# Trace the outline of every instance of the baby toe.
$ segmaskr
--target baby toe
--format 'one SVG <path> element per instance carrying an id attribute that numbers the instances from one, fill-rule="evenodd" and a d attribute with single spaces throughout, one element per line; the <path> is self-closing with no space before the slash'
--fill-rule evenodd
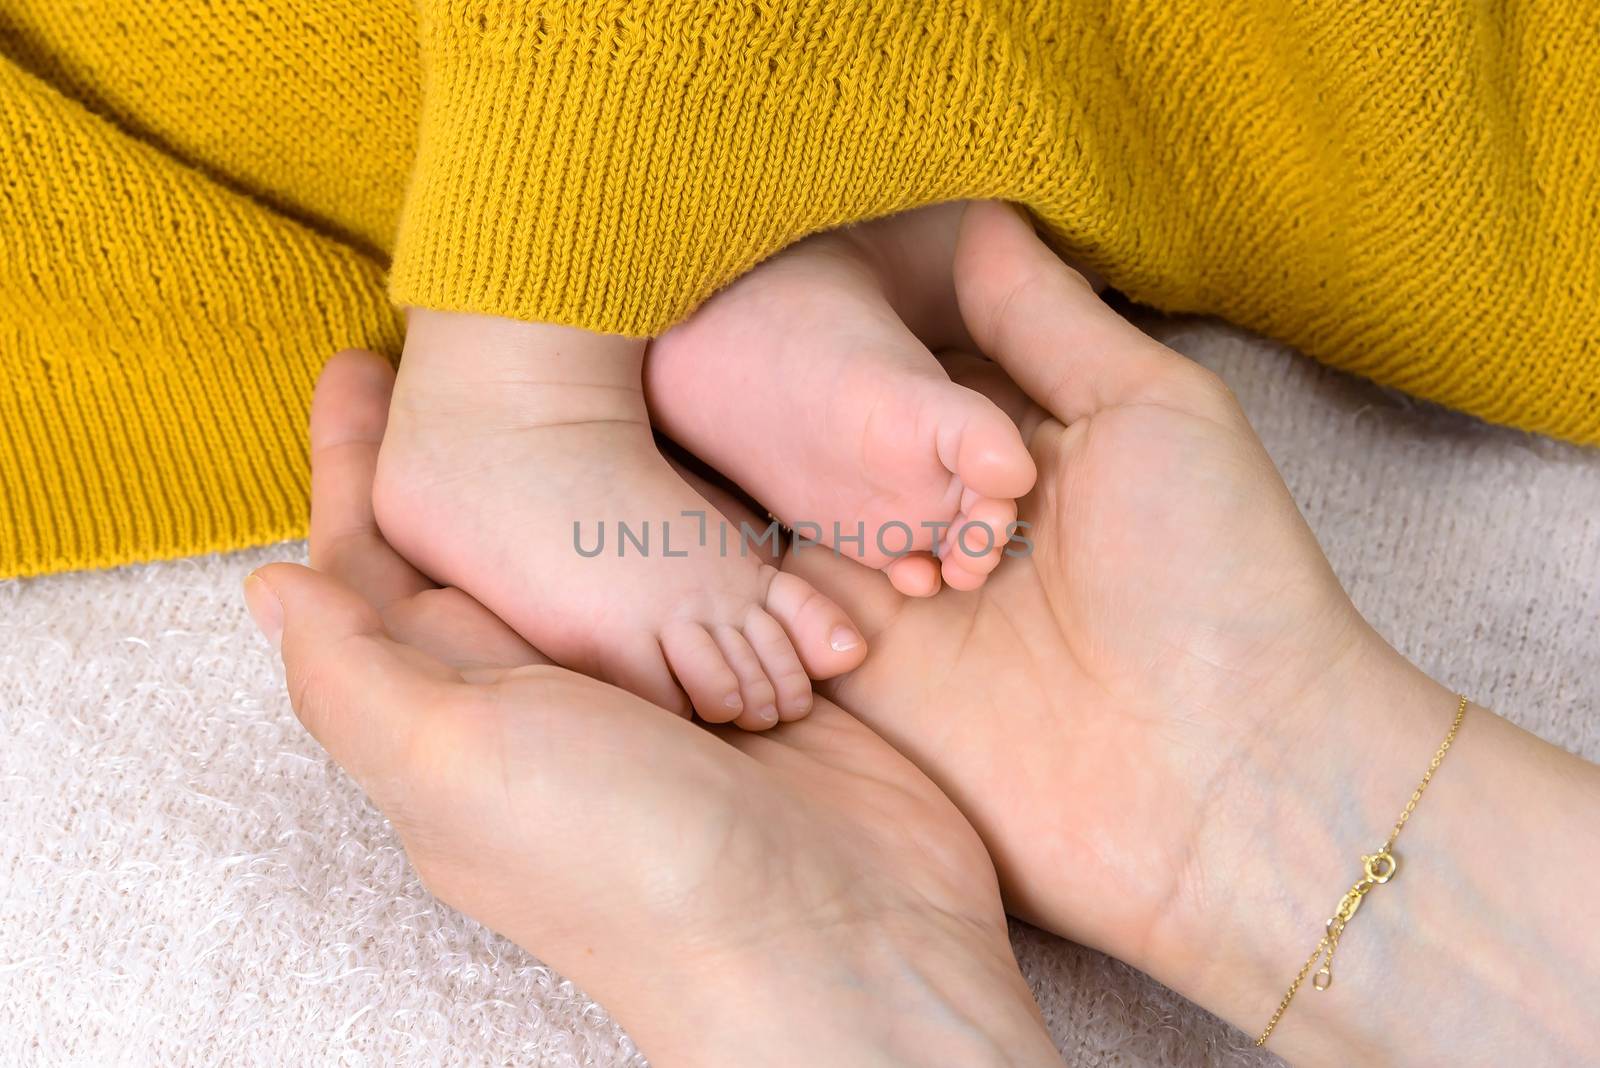
<path id="1" fill-rule="evenodd" d="M 892 586 L 903 595 L 916 598 L 931 597 L 940 590 L 940 564 L 931 553 L 913 553 L 892 561 L 883 569 Z"/>
<path id="2" fill-rule="evenodd" d="M 661 635 L 661 648 L 668 664 L 702 720 L 716 724 L 731 722 L 745 710 L 739 679 L 729 664 L 718 644 L 704 628 L 698 624 L 686 623 L 670 627 Z"/>
<path id="3" fill-rule="evenodd" d="M 975 570 L 968 566 L 969 561 L 945 560 L 941 569 L 941 576 L 945 585 L 958 592 L 970 592 L 983 586 L 990 574 L 990 570 Z"/>
<path id="4" fill-rule="evenodd" d="M 1016 424 L 993 402 L 972 390 L 952 384 L 951 388 L 959 392 L 958 411 L 941 432 L 939 447 L 941 462 L 971 490 L 986 497 L 1013 500 L 1030 492 L 1037 478 L 1036 466 Z"/>
<path id="5" fill-rule="evenodd" d="M 713 628 L 712 634 L 725 660 L 738 680 L 739 689 L 744 708 L 734 720 L 735 724 L 747 730 L 764 730 L 779 722 L 776 700 L 776 691 L 752 646 L 741 631 L 726 624 Z"/>
<path id="6" fill-rule="evenodd" d="M 1016 502 L 1012 500 L 976 497 L 969 492 L 966 506 L 947 534 L 941 553 L 941 572 L 945 582 L 957 590 L 975 590 L 999 564 L 1009 541 L 1017 514 Z"/>
<path id="7" fill-rule="evenodd" d="M 745 623 L 744 634 L 760 661 L 768 679 L 774 686 L 779 717 L 784 721 L 800 719 L 810 711 L 813 700 L 812 685 L 788 636 L 778 622 L 769 613 L 753 607 Z"/>
<path id="8" fill-rule="evenodd" d="M 785 632 L 807 675 L 814 680 L 832 678 L 858 667 L 867 654 L 865 640 L 844 611 L 835 603 L 798 576 L 768 568 L 770 580 L 765 600 L 765 609 Z"/>

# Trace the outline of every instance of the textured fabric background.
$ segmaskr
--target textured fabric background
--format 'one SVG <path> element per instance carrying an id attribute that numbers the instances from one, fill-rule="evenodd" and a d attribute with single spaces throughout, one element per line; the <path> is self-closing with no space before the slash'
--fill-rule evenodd
<path id="1" fill-rule="evenodd" d="M 237 592 L 248 569 L 273 559 L 303 559 L 301 543 L 225 556 L 0 584 L 0 1064 L 509 1063 L 607 1068 L 644 1062 L 602 1009 L 528 955 L 428 898 L 383 821 L 298 726 Z M 1279 348 L 1208 322 L 1155 323 L 1158 335 L 1218 370 L 1234 385 L 1357 602 L 1384 634 L 1434 675 L 1535 731 L 1595 760 L 1600 749 L 1600 454 L 1473 422 L 1336 375 Z M 1246 1065 L 1266 1062 L 1239 1033 L 1119 964 L 1019 926 L 1018 954 L 1070 1065 Z"/>

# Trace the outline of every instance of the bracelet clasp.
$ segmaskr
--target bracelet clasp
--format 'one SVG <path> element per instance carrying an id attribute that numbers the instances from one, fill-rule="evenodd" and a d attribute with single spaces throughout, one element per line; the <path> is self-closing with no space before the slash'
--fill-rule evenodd
<path id="1" fill-rule="evenodd" d="M 1377 884 L 1387 883 L 1397 872 L 1398 862 L 1386 847 L 1381 849 L 1375 854 L 1362 856 L 1366 878 Z"/>

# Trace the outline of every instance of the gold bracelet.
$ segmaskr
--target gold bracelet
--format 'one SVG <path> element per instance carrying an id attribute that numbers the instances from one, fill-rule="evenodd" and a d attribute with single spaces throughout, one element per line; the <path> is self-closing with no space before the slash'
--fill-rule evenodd
<path id="1" fill-rule="evenodd" d="M 1363 875 L 1340 900 L 1333 915 L 1327 922 L 1324 935 L 1291 984 L 1281 1002 L 1255 1043 L 1257 1047 L 1264 1046 L 1313 968 L 1321 961 L 1311 985 L 1319 991 L 1327 989 L 1332 983 L 1332 962 L 1347 924 L 1359 908 L 1365 896 L 1373 887 L 1390 881 L 1398 871 L 1398 862 L 1392 851 L 1396 840 L 1451 746 L 1462 723 L 1468 704 L 1466 696 L 1460 694 L 1454 721 L 1421 780 L 1394 826 L 1387 840 L 1375 853 L 1362 856 Z"/>

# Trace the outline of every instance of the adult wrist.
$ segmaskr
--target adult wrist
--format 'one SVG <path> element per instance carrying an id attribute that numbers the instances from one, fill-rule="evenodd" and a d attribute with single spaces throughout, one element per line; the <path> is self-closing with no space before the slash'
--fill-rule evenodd
<path id="1" fill-rule="evenodd" d="M 1341 896 L 1363 874 L 1361 858 L 1379 847 L 1446 734 L 1459 698 L 1402 658 L 1373 634 L 1357 642 L 1312 686 L 1285 705 L 1262 711 L 1260 741 L 1232 778 L 1237 788 L 1208 829 L 1211 839 L 1201 848 L 1219 897 L 1194 916 L 1191 945 L 1210 947 L 1188 996 L 1212 1006 L 1252 1036 L 1258 1035 L 1320 937 Z M 1283 1021 L 1273 1049 L 1318 1061 L 1348 1039 L 1336 994 L 1309 989 L 1309 982 Z M 1370 907 L 1351 928 L 1341 964 L 1340 994 L 1370 980 L 1371 946 L 1360 930 L 1380 909 Z M 1418 826 L 1452 803 L 1455 790 L 1443 788 L 1456 769 L 1442 764 L 1434 790 L 1415 816 Z M 1395 844 L 1410 876 L 1410 840 Z M 1478 731 L 1462 728 L 1467 740 Z"/>
<path id="2" fill-rule="evenodd" d="M 1582 920 L 1583 902 L 1600 873 L 1600 830 L 1586 813 L 1600 812 L 1600 771 L 1476 706 L 1469 706 L 1459 733 L 1393 848 L 1400 867 L 1392 881 L 1372 889 L 1340 940 L 1335 982 L 1325 992 L 1303 985 L 1269 1042 L 1271 1048 L 1297 1063 L 1346 1063 L 1365 1056 L 1385 1061 L 1498 1060 L 1514 1052 L 1524 1062 L 1572 1063 L 1600 1055 L 1600 1035 L 1583 1005 L 1600 976 L 1600 938 Z M 1284 709 L 1231 779 L 1236 788 L 1197 847 L 1203 888 L 1142 967 L 1257 1036 L 1320 938 L 1340 898 L 1362 874 L 1361 858 L 1383 843 L 1448 730 L 1459 699 L 1374 637 L 1341 661 L 1295 709 Z"/>

